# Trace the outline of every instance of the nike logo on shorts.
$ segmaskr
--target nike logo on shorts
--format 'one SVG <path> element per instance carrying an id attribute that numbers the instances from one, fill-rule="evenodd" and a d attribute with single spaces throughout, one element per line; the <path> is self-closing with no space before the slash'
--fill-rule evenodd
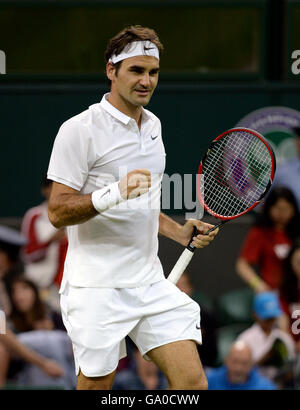
<path id="1" fill-rule="evenodd" d="M 196 324 L 196 329 L 200 330 L 201 329 L 200 325 Z"/>
<path id="2" fill-rule="evenodd" d="M 151 134 L 151 139 L 154 140 L 159 137 L 158 136 L 158 135 L 153 137 Z"/>

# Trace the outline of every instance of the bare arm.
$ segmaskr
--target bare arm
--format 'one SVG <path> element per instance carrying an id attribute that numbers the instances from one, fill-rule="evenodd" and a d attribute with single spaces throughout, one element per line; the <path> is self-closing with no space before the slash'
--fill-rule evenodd
<path id="1" fill-rule="evenodd" d="M 32 350 L 28 348 L 18 340 L 16 336 L 8 329 L 6 329 L 6 334 L 0 334 L 0 342 L 4 344 L 7 349 L 12 351 L 19 356 L 24 360 L 39 367 L 46 373 L 50 376 L 54 377 L 58 377 L 62 375 L 63 371 L 61 367 L 53 361 L 45 358 L 41 356 Z"/>
<path id="2" fill-rule="evenodd" d="M 187 221 L 183 226 L 179 224 L 165 214 L 161 212 L 159 218 L 159 233 L 179 243 L 184 246 L 187 246 L 190 240 L 195 226 L 200 232 L 204 233 L 208 230 L 214 226 L 197 220 L 191 219 Z M 217 229 L 208 235 L 203 235 L 199 234 L 194 237 L 193 245 L 198 248 L 202 248 L 208 245 L 214 238 L 218 232 L 218 229 Z"/>
<path id="3" fill-rule="evenodd" d="M 161 212 L 159 218 L 159 232 L 160 234 L 173 240 L 180 243 L 181 245 L 185 246 L 187 245 L 185 241 L 181 240 L 180 239 L 180 234 L 182 227 L 182 226 L 172 219 L 165 214 Z"/>
<path id="4" fill-rule="evenodd" d="M 255 271 L 251 266 L 246 260 L 242 258 L 238 258 L 236 265 L 236 270 L 239 276 L 251 287 L 252 287 L 255 292 L 262 292 L 270 290 L 269 286 L 257 275 Z"/>
<path id="5" fill-rule="evenodd" d="M 51 195 L 50 195 L 48 211 L 50 221 L 56 228 L 83 223 L 98 214 L 91 201 L 91 194 L 82 195 L 74 189 L 63 184 L 53 182 L 52 187 Z"/>
<path id="6" fill-rule="evenodd" d="M 99 213 L 95 208 L 92 201 L 92 193 L 84 195 L 79 193 L 78 191 L 61 183 L 53 182 L 52 189 L 49 201 L 48 213 L 50 222 L 57 228 L 72 225 L 79 224 L 87 221 L 95 216 Z M 128 174 L 119 181 L 117 189 L 121 199 L 124 200 L 135 198 L 147 192 L 151 185 L 151 180 L 150 171 L 143 169 L 138 169 L 128 173 Z"/>

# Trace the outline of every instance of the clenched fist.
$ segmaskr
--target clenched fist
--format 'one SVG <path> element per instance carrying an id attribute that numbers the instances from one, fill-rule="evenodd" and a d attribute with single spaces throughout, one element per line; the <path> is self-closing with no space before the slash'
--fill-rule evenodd
<path id="1" fill-rule="evenodd" d="M 130 172 L 124 177 L 120 181 L 118 185 L 119 187 L 120 193 L 123 199 L 132 199 L 137 197 L 147 192 L 151 186 L 151 178 L 150 171 L 143 169 L 137 169 Z"/>

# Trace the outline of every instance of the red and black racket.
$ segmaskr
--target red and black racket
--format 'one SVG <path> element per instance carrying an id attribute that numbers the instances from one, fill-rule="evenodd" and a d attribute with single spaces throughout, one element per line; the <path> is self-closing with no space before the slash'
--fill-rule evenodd
<path id="1" fill-rule="evenodd" d="M 206 211 L 220 220 L 217 224 L 206 233 L 207 234 L 230 220 L 240 217 L 254 208 L 259 203 L 269 190 L 273 182 L 276 168 L 276 160 L 273 150 L 261 134 L 256 131 L 245 128 L 232 128 L 214 139 L 199 166 L 197 178 L 197 192 L 199 200 Z M 168 277 L 171 282 L 176 283 L 192 258 L 195 248 L 192 244 L 192 238 Z"/>

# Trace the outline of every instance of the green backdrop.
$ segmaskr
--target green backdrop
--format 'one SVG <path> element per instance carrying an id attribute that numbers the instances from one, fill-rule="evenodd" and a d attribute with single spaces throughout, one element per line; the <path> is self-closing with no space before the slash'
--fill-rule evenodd
<path id="1" fill-rule="evenodd" d="M 26 209 L 40 201 L 39 186 L 42 177 L 46 172 L 54 139 L 61 124 L 70 117 L 84 110 L 90 105 L 100 100 L 107 87 L 106 83 L 55 83 L 23 83 L 22 85 L 10 84 L 2 84 L 0 89 L 1 125 L 1 147 L 0 162 L 1 188 L 0 217 L 22 216 Z M 199 159 L 204 152 L 210 140 L 221 132 L 233 126 L 249 112 L 266 106 L 281 105 L 300 110 L 300 85 L 233 83 L 205 84 L 194 82 L 174 83 L 162 78 L 149 106 L 149 108 L 162 120 L 163 136 L 167 154 L 167 173 L 194 174 L 197 170 Z"/>

